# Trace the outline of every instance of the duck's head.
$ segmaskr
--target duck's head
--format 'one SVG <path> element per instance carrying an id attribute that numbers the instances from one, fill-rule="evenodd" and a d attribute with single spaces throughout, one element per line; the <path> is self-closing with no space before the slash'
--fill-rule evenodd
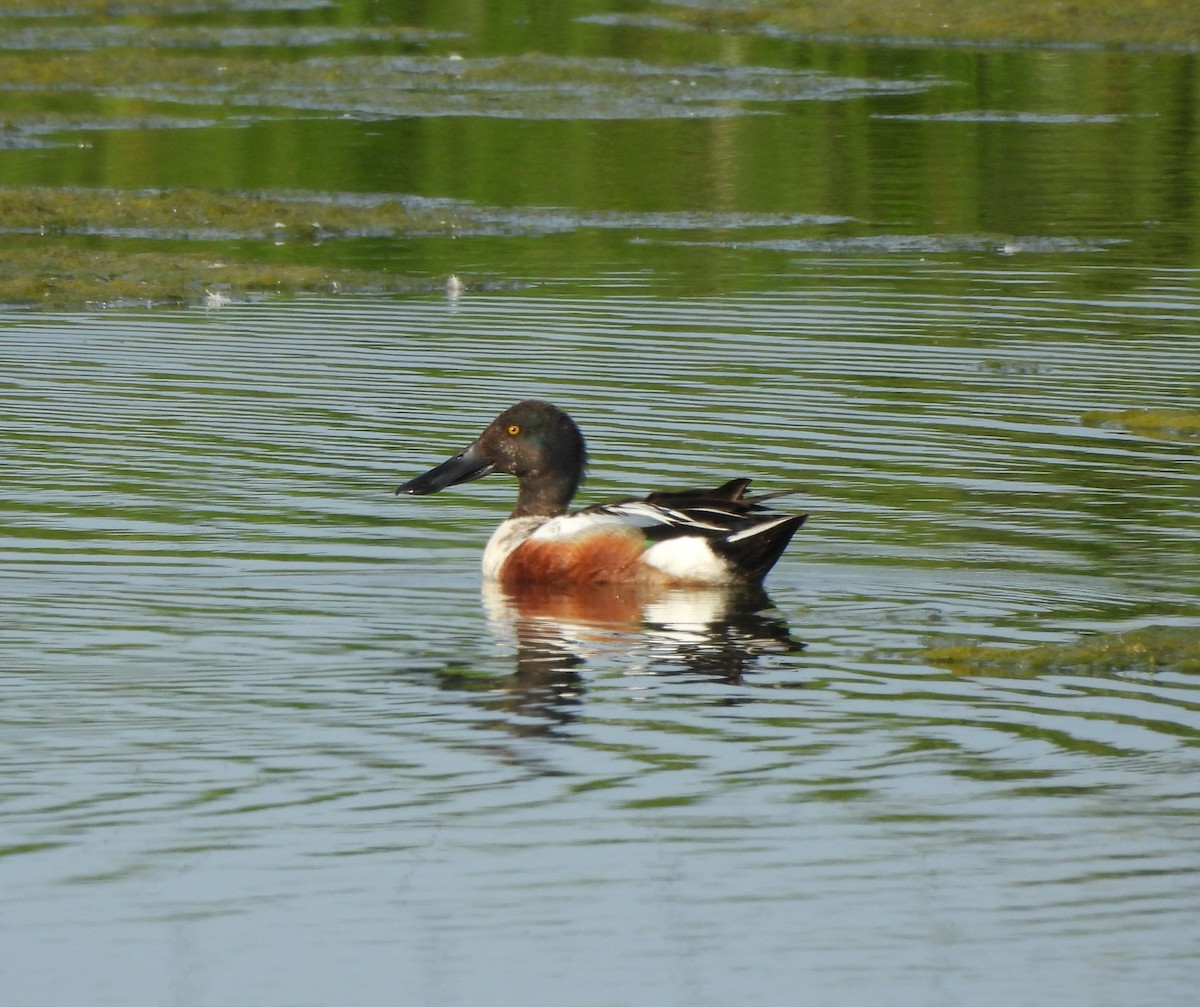
<path id="1" fill-rule="evenodd" d="M 519 480 L 518 504 L 512 516 L 554 516 L 564 513 L 582 478 L 587 462 L 586 447 L 582 434 L 570 416 L 549 402 L 527 399 L 507 409 L 491 423 L 475 441 L 461 452 L 427 472 L 399 486 L 396 494 L 426 495 L 497 472 L 515 475 Z"/>

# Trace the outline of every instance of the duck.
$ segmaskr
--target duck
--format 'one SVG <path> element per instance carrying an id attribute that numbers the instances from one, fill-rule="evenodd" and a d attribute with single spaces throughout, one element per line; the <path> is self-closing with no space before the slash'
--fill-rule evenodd
<path id="1" fill-rule="evenodd" d="M 516 508 L 496 529 L 483 550 L 483 575 L 504 585 L 630 584 L 683 586 L 760 584 L 809 515 L 774 510 L 765 503 L 790 491 L 747 496 L 750 478 L 733 478 L 712 489 L 669 490 L 568 510 L 588 468 L 588 453 L 582 431 L 566 412 L 546 400 L 528 399 L 505 409 L 466 449 L 396 488 L 396 495 L 424 496 L 498 472 L 517 477 Z"/>

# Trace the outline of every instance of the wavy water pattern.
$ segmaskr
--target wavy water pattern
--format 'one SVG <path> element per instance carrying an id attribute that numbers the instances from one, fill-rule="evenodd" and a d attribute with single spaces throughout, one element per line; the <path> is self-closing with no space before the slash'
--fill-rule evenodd
<path id="1" fill-rule="evenodd" d="M 796 975 L 812 975 L 812 1002 L 885 1002 L 890 987 L 912 1002 L 1181 1004 L 1194 988 L 1200 687 L 1185 669 L 1131 665 L 1114 673 L 1079 663 L 1021 675 L 953 672 L 927 659 L 928 647 L 965 641 L 1023 645 L 1197 621 L 1200 475 L 1196 443 L 1081 422 L 1090 409 L 1189 408 L 1198 379 L 1200 298 L 1193 272 L 1126 270 L 1088 295 L 1055 263 L 956 266 L 856 260 L 821 277 L 816 266 L 763 294 L 661 299 L 629 277 L 595 285 L 401 299 L 347 297 L 178 311 L 0 317 L 4 635 L 0 869 L 8 866 L 8 947 L 102 927 L 148 950 L 134 968 L 149 990 L 169 975 L 182 1003 L 208 1003 L 194 962 L 218 954 L 250 1002 L 380 1002 L 367 977 L 407 975 L 421 1002 L 518 1002 L 515 992 L 489 996 L 487 975 L 512 963 L 566 1002 L 724 1002 L 755 975 L 753 1002 L 787 1003 Z M 511 504 L 513 484 L 497 477 L 424 499 L 394 499 L 394 485 L 464 446 L 500 408 L 530 394 L 557 400 L 583 423 L 593 459 L 585 500 L 748 475 L 763 489 L 791 488 L 811 518 L 754 603 L 717 594 L 481 596 L 482 541 Z M 339 956 L 282 978 L 261 963 L 305 942 L 304 904 L 337 927 Z M 611 961 L 625 962 L 594 997 L 573 987 Z M 71 980 L 37 973 L 44 1002 L 64 1002 Z M 108 988 L 129 989 L 130 976 L 98 961 L 88 967 Z M 32 984 L 36 966 L 16 954 L 4 963 L 11 982 Z M 864 945 L 900 979 L 863 967 Z M 530 949 L 552 941 L 552 963 Z"/>

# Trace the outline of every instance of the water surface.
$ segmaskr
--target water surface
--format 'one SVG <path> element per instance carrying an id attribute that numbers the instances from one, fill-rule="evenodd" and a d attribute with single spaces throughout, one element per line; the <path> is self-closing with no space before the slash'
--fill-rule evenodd
<path id="1" fill-rule="evenodd" d="M 1145 277 L 1153 292 L 1089 306 L 1063 296 L 1053 272 L 932 276 L 919 302 L 898 298 L 865 268 L 851 287 L 797 285 L 765 297 L 694 299 L 559 290 L 396 301 L 352 298 L 164 313 L 7 320 L 4 331 L 7 402 L 5 805 L 12 975 L 34 1002 L 64 1002 L 74 977 L 49 981 L 39 949 L 63 944 L 95 950 L 87 972 L 110 1003 L 169 986 L 182 1002 L 379 1002 L 396 983 L 433 1003 L 497 997 L 547 996 L 576 997 L 581 975 L 598 989 L 586 1002 L 718 1002 L 750 983 L 753 1002 L 781 1002 L 801 976 L 823 1003 L 856 988 L 882 1003 L 898 981 L 910 1000 L 1026 1002 L 1057 988 L 1065 1001 L 1182 1002 L 1193 969 L 1196 683 L 1176 673 L 1056 674 L 1027 680 L 956 676 L 922 661 L 925 646 L 965 638 L 1028 643 L 1191 617 L 1196 607 L 1195 447 L 1079 424 L 1079 412 L 1098 403 L 1162 403 L 1197 353 L 1196 337 L 1177 331 L 1148 353 L 1138 326 L 1162 327 L 1161 307 L 1195 311 L 1194 291 L 1174 277 Z M 465 444 L 501 405 L 534 391 L 563 403 L 587 426 L 594 462 L 586 499 L 746 472 L 766 488 L 794 485 L 811 518 L 753 606 L 709 598 L 505 598 L 481 592 L 478 553 L 513 492 L 500 477 L 431 499 L 394 499 L 394 482 Z M 986 290 L 992 321 L 963 333 L 964 299 L 935 292 L 970 280 Z M 887 967 L 862 987 L 864 949 Z M 1032 963 L 1014 983 L 1008 962 L 1029 953 Z"/>
<path id="2" fill-rule="evenodd" d="M 1192 54 L 868 45 L 668 28 L 601 5 L 536 13 L 463 4 L 429 19 L 386 5 L 113 20 L 26 19 L 4 38 L 0 183 L 42 199 L 150 191 L 194 209 L 208 193 L 363 208 L 398 199 L 443 222 L 414 235 L 383 225 L 287 232 L 233 215 L 185 227 L 89 217 L 0 234 L 4 260 L 19 274 L 25 252 L 91 254 L 101 309 L 0 312 L 0 880 L 0 967 L 7 1000 L 25 1005 L 727 1004 L 1191 1005 L 1197 981 L 1200 692 L 1186 655 L 1200 624 L 1200 467 L 1187 430 L 1096 419 L 1138 410 L 1195 412 L 1200 379 L 1200 307 Z M 394 486 L 466 445 L 501 408 L 530 395 L 553 399 L 584 426 L 593 462 L 579 502 L 747 476 L 811 515 L 759 595 L 613 590 L 505 595 L 481 582 L 482 544 L 513 502 L 513 482 L 498 476 L 427 498 L 394 498 Z M 414 293 L 275 298 L 189 276 L 191 305 L 142 307 L 102 291 L 141 252 L 278 266 L 303 265 L 415 278 Z M 946 663 L 980 644 L 1051 656 L 1024 663 Z M 48 78 L 48 55 L 78 70 L 72 91 Z M 219 101 L 202 91 L 217 65 L 228 66 Z M 1101 661 L 1079 641 L 1112 643 Z"/>

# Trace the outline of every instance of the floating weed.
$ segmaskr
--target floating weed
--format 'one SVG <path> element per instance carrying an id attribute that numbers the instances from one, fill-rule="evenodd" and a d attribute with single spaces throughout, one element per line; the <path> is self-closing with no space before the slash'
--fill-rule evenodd
<path id="1" fill-rule="evenodd" d="M 436 202 L 388 198 L 343 200 L 193 189 L 134 191 L 17 187 L 0 190 L 0 231 L 18 236 L 0 250 L 0 301 L 59 309 L 140 304 L 221 303 L 230 297 L 336 291 L 409 292 L 440 286 L 440 281 L 420 281 L 385 273 L 227 259 L 225 253 L 182 253 L 174 251 L 127 252 L 119 248 L 84 249 L 71 242 L 79 236 L 149 239 L 158 241 L 269 240 L 275 244 L 310 243 L 337 237 L 389 237 L 452 232 L 463 207 L 454 206 L 455 218 L 448 217 L 447 207 Z"/>
<path id="2" fill-rule="evenodd" d="M 538 54 L 468 58 L 435 55 L 377 54 L 284 59 L 240 53 L 128 48 L 90 50 L 77 48 L 70 51 L 13 51 L 0 61 L 0 90 L 22 93 L 80 91 L 115 99 L 168 102 L 211 111 L 215 107 L 304 110 L 333 115 L 402 116 L 481 116 L 530 119 L 645 119 L 763 114 L 762 102 L 856 99 L 871 94 L 917 93 L 945 85 L 935 80 L 889 80 L 843 77 L 817 71 L 713 65 L 666 66 L 625 59 L 551 56 Z"/>
<path id="3" fill-rule="evenodd" d="M 91 25 L 42 24 L 8 31 L 0 37 L 0 50 L 93 50 L 105 48 L 163 49 L 312 48 L 341 43 L 392 43 L 418 50 L 431 41 L 462 37 L 460 32 L 441 32 L 394 26 L 339 25 L 335 26 L 296 25 L 247 26 L 184 24 L 145 24 L 139 20 L 121 24 Z"/>
<path id="4" fill-rule="evenodd" d="M 918 39 L 1155 45 L 1195 48 L 1200 34 L 1200 8 L 1191 0 L 1091 0 L 1085 3 L 1050 0 L 897 0 L 885 5 L 872 0 L 844 0 L 836 5 L 808 0 L 744 0 L 738 3 L 667 4 L 653 15 L 596 15 L 589 20 L 664 29 L 680 28 L 784 34 Z M 0 0 L 0 17 L 36 17 L 39 21 L 92 16 L 107 23 L 114 18 L 151 15 L 161 18 L 254 12 L 295 12 L 334 7 L 330 0 L 112 0 Z M 381 26 L 371 29 L 377 34 L 392 31 L 401 35 L 410 29 Z"/>
<path id="5" fill-rule="evenodd" d="M 901 0 L 882 5 L 872 0 L 843 0 L 835 5 L 814 0 L 751 0 L 734 5 L 691 5 L 674 15 L 680 24 L 712 30 L 781 34 L 952 41 L 1013 42 L 1030 44 L 1137 45 L 1195 49 L 1200 35 L 1200 7 L 1191 0 L 1095 0 L 1087 3 L 1051 2 L 1040 0 Z"/>
<path id="6" fill-rule="evenodd" d="M 372 272 L 329 269 L 317 266 L 221 261 L 205 255 L 161 252 L 127 253 L 78 249 L 57 245 L 43 248 L 0 251 L 0 301 L 58 309 L 198 303 L 221 304 L 233 298 L 267 294 L 328 293 L 356 291 L 385 292 L 409 292 L 440 287 L 440 281 L 422 281 Z"/>
<path id="7" fill-rule="evenodd" d="M 1092 426 L 1119 427 L 1139 436 L 1176 440 L 1200 440 L 1200 410 L 1136 408 L 1118 411 L 1093 410 L 1083 415 L 1082 422 Z"/>
<path id="8" fill-rule="evenodd" d="M 217 250 L 215 243 L 267 242 L 279 246 L 308 246 L 336 240 L 501 234 L 507 235 L 559 233 L 578 228 L 623 228 L 732 230 L 825 225 L 842 219 L 788 214 L 672 213 L 574 213 L 551 207 L 495 208 L 460 201 L 374 194 L 327 194 L 199 189 L 129 190 L 25 186 L 0 188 L 0 234 L 10 236 L 0 246 L 0 300 L 62 308 L 129 303 L 214 303 L 205 291 L 212 285 L 242 293 L 290 293 L 339 289 L 378 292 L 421 290 L 430 285 L 382 273 L 215 261 L 220 255 L 249 260 L 253 252 Z M 172 243 L 162 254 L 123 254 L 126 241 Z M 182 242 L 207 243 L 207 250 L 193 254 L 174 254 Z M 104 251 L 80 251 L 81 240 L 104 239 Z M 470 281 L 466 289 L 480 289 L 488 282 Z M 451 288 L 462 293 L 462 281 Z"/>
<path id="9" fill-rule="evenodd" d="M 318 240 L 338 236 L 361 237 L 388 237 L 452 233 L 459 217 L 450 217 L 447 206 L 438 202 L 392 198 L 344 200 L 297 195 L 293 197 L 254 192 L 233 192 L 191 188 L 145 191 L 35 187 L 0 188 L 0 231 L 49 235 L 107 235 L 120 237 L 303 240 Z M 465 212 L 465 205 L 454 204 L 455 215 Z"/>
<path id="10" fill-rule="evenodd" d="M 920 655 L 922 660 L 961 674 L 1010 677 L 1035 677 L 1046 674 L 1097 676 L 1168 671 L 1200 674 L 1200 627 L 1174 627 L 1152 626 L 1130 632 L 1086 636 L 1072 642 L 1017 648 L 969 644 L 929 648 Z"/>
<path id="11" fill-rule="evenodd" d="M 149 15 L 200 15 L 208 13 L 291 11 L 313 10 L 332 7 L 332 0 L 0 0 L 0 17 L 34 17 L 38 18 L 95 16 L 106 21 L 115 17 Z"/>

